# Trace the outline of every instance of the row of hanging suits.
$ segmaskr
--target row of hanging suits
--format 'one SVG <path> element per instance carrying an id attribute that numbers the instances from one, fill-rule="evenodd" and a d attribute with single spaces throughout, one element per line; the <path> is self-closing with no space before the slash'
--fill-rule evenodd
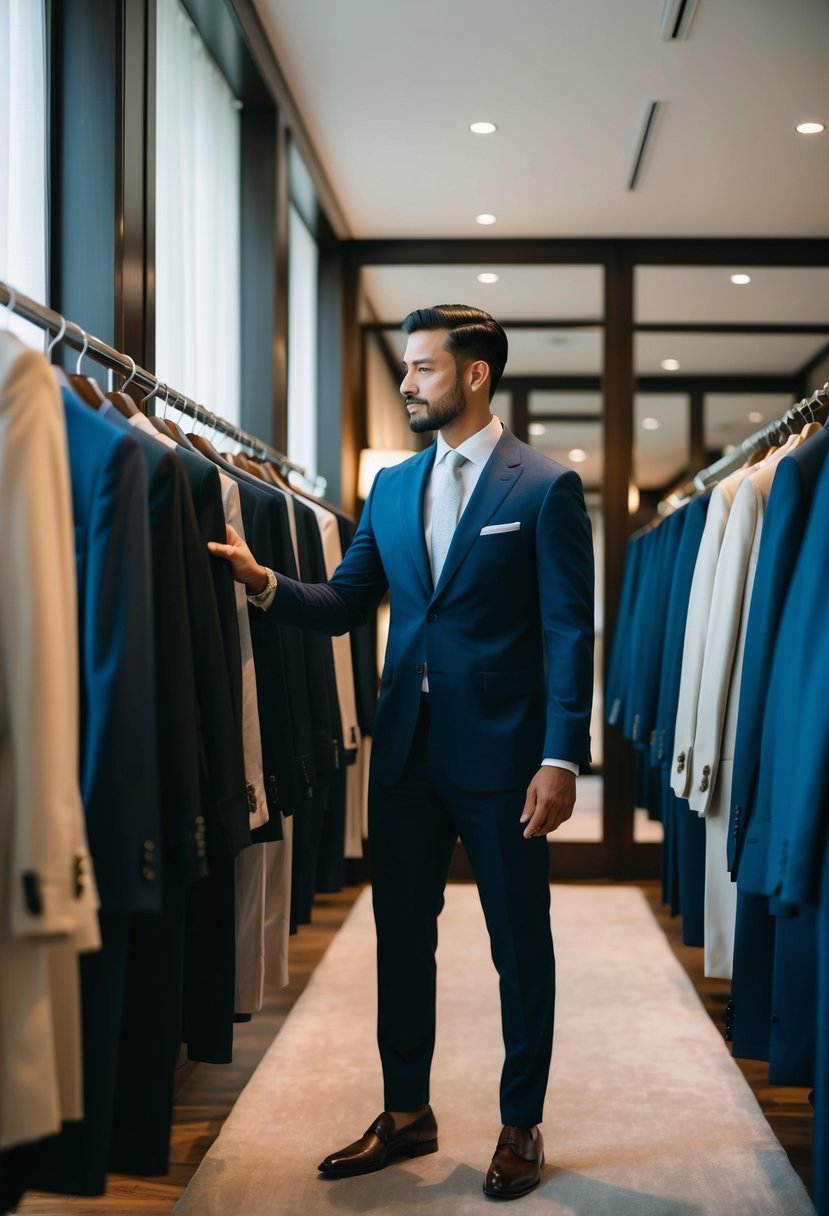
<path id="1" fill-rule="evenodd" d="M 704 947 L 706 975 L 732 979 L 727 1031 L 735 1056 L 769 1061 L 770 1082 L 814 1087 L 815 1200 L 820 1213 L 829 1213 L 829 769 L 825 763 L 829 741 L 829 630 L 824 625 L 829 586 L 829 431 L 812 421 L 755 464 L 739 469 L 629 542 L 618 621 L 607 681 L 608 720 L 632 742 L 636 759 L 637 801 L 664 824 L 663 889 L 665 902 L 682 918 L 685 943 Z"/>
<path id="2" fill-rule="evenodd" d="M 310 917 L 314 891 L 340 889 L 346 848 L 355 856 L 363 845 L 363 737 L 370 736 L 377 674 L 370 630 L 337 640 L 283 625 L 250 606 L 226 563 L 209 555 L 206 542 L 223 539 L 230 522 L 268 565 L 309 581 L 323 581 L 338 562 L 355 529 L 348 519 L 236 466 L 200 438 L 192 442 L 149 419 L 116 393 L 109 401 L 90 382 L 61 380 L 45 359 L 3 331 L 0 335 L 0 500 L 8 533 L 0 599 L 0 1210 L 8 1209 L 26 1187 L 82 1194 L 103 1193 L 107 1171 L 152 1175 L 167 1172 L 175 1066 L 183 1040 L 190 1059 L 224 1063 L 232 1058 L 233 1025 L 261 1008 L 264 983 L 287 983 L 287 933 Z"/>

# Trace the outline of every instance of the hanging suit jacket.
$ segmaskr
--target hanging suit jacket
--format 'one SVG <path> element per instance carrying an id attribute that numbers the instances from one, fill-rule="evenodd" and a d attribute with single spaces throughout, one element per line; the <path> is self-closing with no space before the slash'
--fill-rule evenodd
<path id="1" fill-rule="evenodd" d="M 380 471 L 367 500 L 355 539 L 332 580 L 312 587 L 279 577 L 271 614 L 337 634 L 365 621 L 389 587 L 392 601 L 390 631 L 376 719 L 372 763 L 373 778 L 386 786 L 397 779 L 407 758 L 419 710 L 424 669 L 429 672 L 432 762 L 448 780 L 465 790 L 519 789 L 528 783 L 544 756 L 555 756 L 585 766 L 589 763 L 589 725 L 592 694 L 593 605 L 593 560 L 589 521 L 577 475 L 521 443 L 505 428 L 457 525 L 437 586 L 432 584 L 423 528 L 423 497 L 436 452 L 434 445 L 396 467 Z"/>
<path id="2" fill-rule="evenodd" d="M 696 561 L 687 614 L 675 732 L 674 755 L 671 783 L 677 797 L 687 798 L 695 781 L 700 781 L 700 774 L 695 775 L 694 752 L 694 737 L 699 699 L 699 691 L 715 576 L 720 549 L 732 503 L 738 489 L 751 470 L 739 469 L 715 487 L 712 492 L 703 535 Z"/>
<path id="3" fill-rule="evenodd" d="M 671 786 L 671 764 L 675 754 L 674 737 L 688 606 L 695 566 L 704 531 L 711 494 L 707 493 L 692 500 L 677 513 L 683 516 L 682 534 L 673 568 L 662 655 L 658 702 L 651 759 L 661 770 L 663 828 L 665 833 L 665 858 L 666 898 L 675 913 L 682 911 L 683 943 L 700 947 L 703 943 L 704 878 L 705 838 L 704 825 L 697 817 L 688 815 L 686 805 L 677 798 Z"/>
<path id="4" fill-rule="evenodd" d="M 607 671 L 605 690 L 606 719 L 609 725 L 621 727 L 625 696 L 628 690 L 627 681 L 629 673 L 629 654 L 628 647 L 631 619 L 635 605 L 644 551 L 641 545 L 642 536 L 637 536 L 630 539 L 627 546 L 622 586 L 614 634 L 614 640 Z"/>
<path id="5" fill-rule="evenodd" d="M 769 818 L 769 846 L 765 893 L 796 905 L 818 902 L 823 860 L 829 835 L 829 790 L 827 786 L 826 756 L 829 749 L 829 716 L 826 712 L 826 690 L 829 685 L 829 634 L 823 626 L 826 600 L 826 572 L 829 567 L 829 529 L 825 526 L 829 509 L 829 463 L 824 462 L 815 492 L 812 508 L 785 602 L 772 665 L 763 731 L 760 772 L 758 782 L 760 816 Z M 744 851 L 741 874 L 748 859 Z"/>
<path id="6" fill-rule="evenodd" d="M 727 869 L 727 853 L 733 753 L 740 685 L 742 676 L 745 633 L 763 524 L 766 500 L 771 489 L 779 461 L 773 458 L 752 469 L 739 487 L 730 512 L 717 564 L 702 669 L 694 742 L 697 781 L 689 791 L 689 807 L 706 818 L 705 941 L 705 974 L 722 978 L 732 977 L 737 902 L 736 891 Z"/>
<path id="7" fill-rule="evenodd" d="M 631 704 L 628 711 L 631 740 L 638 746 L 649 747 L 655 730 L 658 706 L 662 655 L 670 596 L 664 593 L 671 585 L 685 518 L 684 512 L 677 511 L 663 520 L 655 531 L 655 541 L 651 575 L 639 601 L 638 621 L 634 627 Z"/>
<path id="8" fill-rule="evenodd" d="M 78 1024 L 78 992 L 54 990 L 50 959 L 56 949 L 67 952 L 69 966 L 77 973 L 77 952 L 99 946 L 97 898 L 78 780 L 79 698 L 77 596 L 66 429 L 57 386 L 47 360 L 3 331 L 0 335 L 0 503 L 5 530 L 0 596 L 0 899 L 0 1150 L 56 1132 L 63 1117 L 78 1117 L 79 1092 L 68 1107 L 62 1083 L 67 1068 L 79 1089 L 80 1042 L 64 1044 L 70 1054 L 63 1060 L 58 1024 Z"/>
<path id="9" fill-rule="evenodd" d="M 734 756 L 730 818 L 728 863 L 733 877 L 746 891 L 760 892 L 765 888 L 768 819 L 760 821 L 755 814 L 763 718 L 767 703 L 772 656 L 778 636 L 783 607 L 801 545 L 817 482 L 829 452 L 829 431 L 824 430 L 780 460 L 768 500 L 747 627 Z"/>

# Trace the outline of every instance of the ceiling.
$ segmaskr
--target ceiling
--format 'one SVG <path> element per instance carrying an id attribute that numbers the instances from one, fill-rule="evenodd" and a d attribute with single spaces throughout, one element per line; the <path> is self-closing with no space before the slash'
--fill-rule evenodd
<path id="1" fill-rule="evenodd" d="M 829 131 L 813 137 L 795 134 L 795 125 L 808 118 L 829 122 L 826 77 L 829 17 L 827 0 L 700 0 L 686 41 L 665 43 L 660 39 L 661 0 L 423 0 L 416 5 L 384 0 L 254 0 L 262 22 L 354 237 L 641 235 L 656 236 L 817 236 L 829 233 Z M 653 100 L 663 103 L 635 191 L 626 189 L 646 109 Z M 498 124 L 494 135 L 472 135 L 468 124 L 482 118 Z M 480 212 L 495 213 L 498 223 L 485 230 L 474 222 Z"/>
<path id="2" fill-rule="evenodd" d="M 482 241 L 479 265 L 366 266 L 361 284 L 372 317 L 393 327 L 386 336 L 394 359 L 402 357 L 401 319 L 413 307 L 462 301 L 488 310 L 505 323 L 510 337 L 509 374 L 600 374 L 602 354 L 603 270 L 597 265 L 501 265 L 486 257 L 488 237 L 829 236 L 829 132 L 805 138 L 793 129 L 807 118 L 829 123 L 829 3 L 825 0 L 699 0 L 686 40 L 668 44 L 659 38 L 663 0 L 421 0 L 417 5 L 388 0 L 253 0 L 352 236 L 359 238 L 474 237 Z M 637 267 L 635 274 L 635 319 L 638 324 L 751 324 L 826 325 L 829 321 L 829 269 L 734 267 Z M 639 332 L 636 336 L 636 372 L 662 375 L 661 359 L 679 360 L 681 374 L 793 374 L 826 345 L 827 333 L 768 335 Z M 688 460 L 688 401 L 666 378 L 664 392 L 635 398 L 634 476 L 641 486 L 665 485 Z M 754 431 L 749 412 L 778 416 L 791 398 L 707 394 L 704 439 L 713 449 Z M 587 485 L 599 483 L 603 456 L 601 425 L 587 420 L 553 424 L 530 441 L 568 464 L 573 447 L 586 452 L 578 467 Z M 598 393 L 531 395 L 530 413 L 600 414 Z M 652 100 L 662 104 L 634 191 L 627 186 L 644 116 Z M 498 125 L 494 135 L 473 136 L 468 123 L 486 118 Z M 493 407 L 509 423 L 510 397 L 499 393 Z M 485 270 L 499 274 L 498 283 L 481 285 L 476 276 Z M 490 228 L 474 223 L 481 211 L 498 217 Z M 510 329 L 508 321 L 542 322 L 537 329 Z M 748 286 L 730 284 L 735 271 L 752 276 Z M 594 322 L 582 329 L 556 326 L 556 321 Z M 654 430 L 641 427 L 645 417 L 658 421 Z"/>

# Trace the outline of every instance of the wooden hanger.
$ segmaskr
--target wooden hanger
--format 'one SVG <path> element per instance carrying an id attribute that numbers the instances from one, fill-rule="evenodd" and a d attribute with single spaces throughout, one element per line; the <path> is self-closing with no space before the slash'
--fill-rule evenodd
<path id="1" fill-rule="evenodd" d="M 103 391 L 93 378 L 84 376 L 80 372 L 81 362 L 88 349 L 89 343 L 88 335 L 82 330 L 84 341 L 83 347 L 77 359 L 75 373 L 68 377 L 70 386 L 79 398 L 84 403 L 97 410 L 105 399 Z"/>

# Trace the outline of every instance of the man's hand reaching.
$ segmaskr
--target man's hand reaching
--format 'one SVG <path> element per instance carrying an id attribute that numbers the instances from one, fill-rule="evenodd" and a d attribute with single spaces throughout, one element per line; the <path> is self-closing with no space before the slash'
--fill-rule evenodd
<path id="1" fill-rule="evenodd" d="M 256 595 L 264 591 L 268 583 L 268 577 L 266 569 L 257 563 L 246 543 L 231 526 L 227 524 L 227 543 L 208 542 L 208 548 L 211 553 L 229 561 L 235 580 L 244 584 L 248 595 Z"/>

